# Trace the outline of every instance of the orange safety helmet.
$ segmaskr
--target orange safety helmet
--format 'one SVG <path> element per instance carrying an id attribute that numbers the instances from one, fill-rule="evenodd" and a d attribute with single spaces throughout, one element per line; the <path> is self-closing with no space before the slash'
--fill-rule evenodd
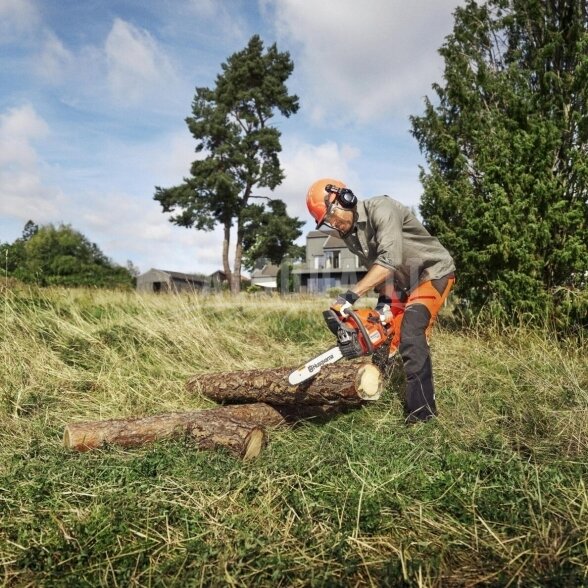
<path id="1" fill-rule="evenodd" d="M 318 229 L 322 225 L 329 210 L 330 205 L 334 203 L 337 199 L 337 191 L 327 191 L 325 187 L 329 184 L 336 188 L 345 189 L 346 185 L 339 180 L 328 178 L 324 178 L 316 181 L 309 187 L 306 198 L 307 207 L 310 213 L 316 221 L 316 227 Z"/>

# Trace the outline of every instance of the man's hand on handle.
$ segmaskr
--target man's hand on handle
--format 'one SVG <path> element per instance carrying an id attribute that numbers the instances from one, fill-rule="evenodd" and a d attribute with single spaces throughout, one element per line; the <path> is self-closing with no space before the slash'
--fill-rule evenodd
<path id="1" fill-rule="evenodd" d="M 392 303 L 392 299 L 385 295 L 380 295 L 376 304 L 375 309 L 379 314 L 381 322 L 385 323 L 392 319 L 392 308 L 391 310 Z"/>
<path id="2" fill-rule="evenodd" d="M 330 308 L 331 309 L 341 315 L 346 314 L 346 310 L 351 308 L 355 302 L 359 299 L 359 295 L 349 290 L 343 294 L 338 296 L 336 300 L 331 303 Z"/>

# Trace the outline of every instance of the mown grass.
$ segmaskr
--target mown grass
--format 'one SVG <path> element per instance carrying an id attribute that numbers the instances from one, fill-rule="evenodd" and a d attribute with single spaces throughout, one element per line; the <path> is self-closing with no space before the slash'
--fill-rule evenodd
<path id="1" fill-rule="evenodd" d="M 395 373 L 381 401 L 325 422 L 271 432 L 269 444 L 255 461 L 244 463 L 223 452 L 199 452 L 188 442 L 163 442 L 133 450 L 114 448 L 82 454 L 69 453 L 60 446 L 64 424 L 77 420 L 125 417 L 212 406 L 206 399 L 187 396 L 183 383 L 191 373 L 297 364 L 333 343 L 320 315 L 326 298 L 152 296 L 85 290 L 30 290 L 15 286 L 1 290 L 0 319 L 0 564 L 5 586 L 577 586 L 588 585 L 588 369 L 583 341 L 559 341 L 548 333 L 495 325 L 467 331 L 439 327 L 432 341 L 440 418 L 423 426 L 405 428 L 399 396 L 403 377 Z"/>

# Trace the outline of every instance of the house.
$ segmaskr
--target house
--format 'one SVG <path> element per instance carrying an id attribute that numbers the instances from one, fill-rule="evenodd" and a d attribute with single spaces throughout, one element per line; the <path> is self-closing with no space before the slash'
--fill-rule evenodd
<path id="1" fill-rule="evenodd" d="M 262 267 L 256 268 L 252 271 L 251 278 L 251 283 L 266 289 L 272 290 L 277 288 L 277 279 L 279 267 L 270 263 L 265 263 Z"/>
<path id="2" fill-rule="evenodd" d="M 206 276 L 182 273 L 173 271 L 162 270 L 151 268 L 150 270 L 136 277 L 136 289 L 140 292 L 169 293 L 201 291 L 209 286 L 209 280 Z"/>
<path id="3" fill-rule="evenodd" d="M 299 286 L 299 291 L 303 293 L 324 293 L 330 288 L 339 288 L 346 289 L 361 279 L 367 272 L 367 268 L 361 265 L 356 255 L 351 252 L 335 230 L 316 230 L 308 233 L 306 239 L 306 264 L 299 265 L 292 271 Z"/>

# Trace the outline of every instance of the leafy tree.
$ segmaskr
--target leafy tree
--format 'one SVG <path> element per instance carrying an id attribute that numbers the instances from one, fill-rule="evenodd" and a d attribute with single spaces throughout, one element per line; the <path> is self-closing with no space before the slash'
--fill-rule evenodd
<path id="1" fill-rule="evenodd" d="M 26 257 L 25 246 L 26 242 L 38 232 L 38 226 L 32 220 L 28 220 L 24 227 L 21 237 L 15 240 L 13 244 L 7 243 L 0 243 L 0 256 L 3 271 L 9 275 L 13 275 L 17 268 L 23 268 Z"/>
<path id="2" fill-rule="evenodd" d="M 482 4 L 469 0 L 455 11 L 455 27 L 440 50 L 445 62 L 444 84 L 434 84 L 437 104 L 426 98 L 424 115 L 411 117 L 413 133 L 426 156 L 428 171 L 420 170 L 424 191 L 420 209 L 427 226 L 450 248 L 458 267 L 457 290 L 476 310 L 489 303 L 508 314 L 523 311 L 535 316 L 556 315 L 570 292 L 585 292 L 588 273 L 588 29 L 587 8 L 584 0 L 489 0 Z M 586 320 L 585 294 L 568 306 L 572 314 L 559 320 Z"/>
<path id="3" fill-rule="evenodd" d="M 130 287 L 133 283 L 133 277 L 127 269 L 113 264 L 101 251 L 95 243 L 91 243 L 88 239 L 68 225 L 55 226 L 51 225 L 39 227 L 30 221 L 25 226 L 22 237 L 18 239 L 12 244 L 5 244 L 0 248 L 2 257 L 7 258 L 8 274 L 23 281 L 44 286 L 49 285 L 116 287 Z"/>
<path id="4" fill-rule="evenodd" d="M 196 152 L 203 156 L 192 163 L 189 177 L 180 185 L 169 188 L 156 187 L 154 198 L 161 203 L 164 212 L 178 212 L 169 219 L 176 224 L 201 230 L 212 230 L 218 222 L 224 229 L 222 258 L 224 271 L 231 282 L 231 291 L 239 292 L 245 227 L 244 220 L 255 186 L 273 189 L 285 178 L 277 157 L 281 149 L 279 130 L 268 124 L 277 109 L 285 118 L 298 111 L 298 97 L 289 94 L 285 83 L 292 72 L 293 65 L 288 52 L 278 52 L 275 43 L 264 52 L 263 41 L 255 34 L 243 50 L 232 55 L 222 66 L 222 73 L 217 76 L 215 88 L 197 87 L 192 107 L 193 115 L 185 120 L 196 141 Z M 232 272 L 229 266 L 229 252 L 232 226 L 236 224 L 234 266 Z"/>
<path id="5" fill-rule="evenodd" d="M 37 233 L 39 229 L 38 225 L 31 220 L 30 220 L 25 224 L 22 235 L 22 240 L 27 241 Z"/>
<path id="6" fill-rule="evenodd" d="M 299 257 L 301 247 L 292 243 L 302 234 L 301 228 L 305 222 L 288 216 L 285 203 L 281 200 L 270 200 L 266 206 L 259 204 L 252 204 L 248 205 L 242 215 L 243 233 L 243 264 L 250 270 L 254 267 L 257 260 L 264 259 L 279 266 L 285 257 Z"/>

